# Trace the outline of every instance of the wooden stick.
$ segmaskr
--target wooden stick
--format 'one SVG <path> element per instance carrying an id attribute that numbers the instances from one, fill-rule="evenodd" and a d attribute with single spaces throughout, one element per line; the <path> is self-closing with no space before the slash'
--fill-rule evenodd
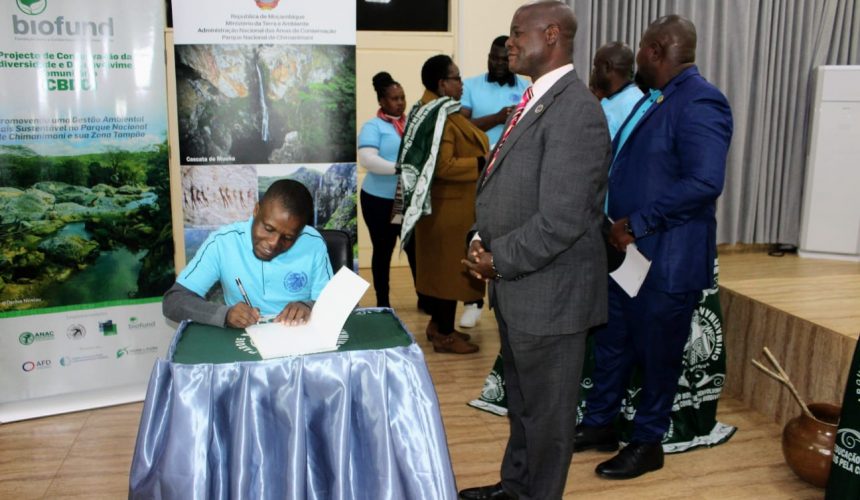
<path id="1" fill-rule="evenodd" d="M 751 363 L 769 376 L 784 384 L 790 391 L 792 395 L 801 407 L 804 414 L 811 418 L 815 419 L 814 415 L 811 412 L 806 404 L 802 399 L 787 374 L 767 347 L 763 347 L 763 352 L 776 369 L 778 373 L 772 371 L 756 360 L 751 360 Z"/>
<path id="2" fill-rule="evenodd" d="M 765 345 L 763 351 L 785 380 L 787 386 L 796 400 L 800 404 L 803 411 L 806 415 L 812 418 L 815 418 L 804 401 L 803 401 L 788 375 L 767 347 Z"/>
<path id="3" fill-rule="evenodd" d="M 780 382 L 784 382 L 784 379 L 779 375 L 775 373 L 756 360 L 751 360 L 752 364 L 764 372 L 764 373 Z"/>

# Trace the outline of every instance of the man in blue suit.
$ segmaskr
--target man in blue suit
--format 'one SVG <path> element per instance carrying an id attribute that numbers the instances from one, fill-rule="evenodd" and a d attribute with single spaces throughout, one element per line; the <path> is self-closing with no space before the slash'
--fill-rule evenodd
<path id="1" fill-rule="evenodd" d="M 595 332 L 595 354 L 594 386 L 588 395 L 584 420 L 577 428 L 575 449 L 617 450 L 618 442 L 613 426 L 635 365 L 642 371 L 642 386 L 630 443 L 614 457 L 598 465 L 595 472 L 602 477 L 624 480 L 663 467 L 662 438 L 668 429 L 673 401 L 682 367 L 683 348 L 690 332 L 691 317 L 702 290 L 712 285 L 716 243 L 715 203 L 723 188 L 726 158 L 732 133 L 732 116 L 726 97 L 700 75 L 695 65 L 696 35 L 694 24 L 682 17 L 670 14 L 652 23 L 643 35 L 637 56 L 638 79 L 651 89 L 637 104 L 613 141 L 614 158 L 609 175 L 607 214 L 613 222 L 609 234 L 609 243 L 622 252 L 633 242 L 653 264 L 637 296 L 631 299 L 615 282 L 610 283 L 608 324 Z"/>

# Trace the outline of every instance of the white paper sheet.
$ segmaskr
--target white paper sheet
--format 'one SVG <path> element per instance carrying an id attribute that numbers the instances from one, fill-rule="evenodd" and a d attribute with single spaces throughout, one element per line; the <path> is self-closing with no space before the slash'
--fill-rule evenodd
<path id="1" fill-rule="evenodd" d="M 625 257 L 621 265 L 614 271 L 609 274 L 623 290 L 631 297 L 635 297 L 645 279 L 650 268 L 651 262 L 638 249 L 635 243 L 630 243 L 626 248 Z"/>
<path id="2" fill-rule="evenodd" d="M 346 267 L 342 267 L 324 288 L 315 304 L 309 321 L 305 325 L 289 326 L 273 322 L 248 326 L 246 330 L 262 358 L 266 359 L 334 350 L 337 348 L 337 340 L 348 317 L 370 284 Z"/>

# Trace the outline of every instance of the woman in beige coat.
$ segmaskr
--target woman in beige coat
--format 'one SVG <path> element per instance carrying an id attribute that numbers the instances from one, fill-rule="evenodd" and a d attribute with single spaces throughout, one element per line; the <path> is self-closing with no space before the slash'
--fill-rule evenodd
<path id="1" fill-rule="evenodd" d="M 469 335 L 453 330 L 457 301 L 474 302 L 484 297 L 485 283 L 470 277 L 461 262 L 467 246 L 467 234 L 475 219 L 475 195 L 478 176 L 485 163 L 488 150 L 488 137 L 458 111 L 447 116 L 438 149 L 437 159 L 430 189 L 431 213 L 420 218 L 415 227 L 417 271 L 416 284 L 417 291 L 428 297 L 431 319 L 426 331 L 435 351 L 462 354 L 477 352 L 478 346 L 469 342 Z M 441 97 L 448 97 L 457 100 L 461 97 L 463 86 L 458 68 L 448 56 L 441 55 L 428 58 L 422 69 L 422 81 L 426 89 L 420 104 L 426 104 Z"/>

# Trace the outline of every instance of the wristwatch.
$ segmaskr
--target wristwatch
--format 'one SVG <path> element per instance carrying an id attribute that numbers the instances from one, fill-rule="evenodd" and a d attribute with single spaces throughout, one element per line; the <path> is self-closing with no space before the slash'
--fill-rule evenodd
<path id="1" fill-rule="evenodd" d="M 495 267 L 493 258 L 491 255 L 491 266 L 493 271 L 495 275 L 493 279 L 497 281 L 502 279 L 501 275 Z"/>
<path id="2" fill-rule="evenodd" d="M 624 226 L 624 231 L 628 234 L 634 238 L 636 238 L 636 236 L 633 231 L 632 227 L 630 225 L 629 221 L 625 221 Z"/>

